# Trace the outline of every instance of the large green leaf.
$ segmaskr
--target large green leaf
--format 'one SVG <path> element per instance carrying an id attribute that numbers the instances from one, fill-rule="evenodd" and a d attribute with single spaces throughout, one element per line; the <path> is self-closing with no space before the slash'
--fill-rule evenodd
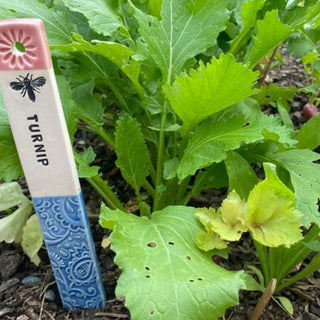
<path id="1" fill-rule="evenodd" d="M 160 22 L 156 17 L 147 15 L 143 12 L 135 8 L 135 16 L 139 23 L 139 28 L 140 34 L 147 46 L 151 57 L 161 70 L 164 81 L 170 82 L 176 75 L 180 73 L 187 60 L 215 45 L 218 34 L 224 29 L 229 15 L 226 9 L 228 1 L 217 0 L 207 1 L 171 0 L 167 0 L 162 2 L 161 18 Z"/>
<path id="2" fill-rule="evenodd" d="M 128 115 L 124 115 L 118 120 L 116 128 L 115 139 L 117 159 L 116 164 L 120 169 L 123 176 L 130 185 L 138 192 L 140 188 L 143 184 L 149 172 L 149 163 L 150 163 L 148 151 L 145 144 L 144 138 L 141 132 L 141 127 L 137 120 Z"/>
<path id="3" fill-rule="evenodd" d="M 6 19 L 15 17 L 20 18 L 39 18 L 44 22 L 49 44 L 51 45 L 62 44 L 68 43 L 72 41 L 71 32 L 74 31 L 74 27 L 69 21 L 63 11 L 54 11 L 53 9 L 49 9 L 46 5 L 33 0 L 1 0 L 0 7 L 0 18 Z"/>
<path id="4" fill-rule="evenodd" d="M 305 149 L 300 150 L 291 150 L 271 155 L 270 158 L 278 163 L 289 172 L 292 184 L 294 188 L 297 199 L 297 205 L 298 209 L 303 215 L 303 222 L 305 226 L 309 226 L 311 222 L 320 225 L 320 217 L 318 209 L 320 190 L 320 165 L 313 162 L 320 160 L 319 154 Z"/>
<path id="5" fill-rule="evenodd" d="M 195 216 L 195 208 L 175 206 L 153 213 L 152 219 L 142 218 L 117 211 L 113 211 L 103 206 L 100 220 L 101 226 L 114 229 L 111 238 L 112 249 L 116 252 L 115 260 L 122 271 L 116 291 L 117 295 L 125 296 L 127 305 L 130 310 L 132 320 L 144 320 L 148 319 L 165 320 L 179 319 L 198 320 L 216 319 L 224 314 L 226 308 L 238 302 L 237 293 L 239 289 L 245 287 L 241 272 L 231 272 L 223 269 L 212 262 L 211 255 L 201 251 L 195 246 L 196 234 L 202 230 Z"/>
<path id="6" fill-rule="evenodd" d="M 178 178 L 182 180 L 186 177 L 193 174 L 198 169 L 206 167 L 215 162 L 219 162 L 225 159 L 228 151 L 237 149 L 244 144 L 248 144 L 266 139 L 269 139 L 292 145 L 294 142 L 291 138 L 292 131 L 282 126 L 280 120 L 272 116 L 266 116 L 260 113 L 253 115 L 244 115 L 239 113 L 232 116 L 223 116 L 217 121 L 208 120 L 198 126 L 191 138 L 180 162 L 177 172 Z"/>
<path id="7" fill-rule="evenodd" d="M 43 244 L 43 237 L 38 219 L 36 214 L 35 214 L 30 217 L 26 223 L 26 224 L 23 229 L 23 232 L 21 244 L 22 247 L 24 252 L 28 255 L 30 259 L 34 264 L 39 265 L 41 261 L 40 256 L 39 258 L 38 252 L 42 246 Z"/>
<path id="8" fill-rule="evenodd" d="M 166 95 L 173 109 L 183 121 L 185 132 L 205 118 L 231 105 L 242 101 L 256 92 L 252 87 L 253 83 L 257 78 L 257 74 L 236 61 L 232 55 L 222 55 L 218 58 L 213 58 L 211 62 L 206 65 L 202 64 L 198 70 L 190 69 L 190 75 L 184 74 L 178 77 L 172 86 L 166 85 L 165 90 Z"/>
<path id="9" fill-rule="evenodd" d="M 252 67 L 256 66 L 262 58 L 266 56 L 283 41 L 290 35 L 292 31 L 292 27 L 284 24 L 280 21 L 277 10 L 273 10 L 266 13 L 264 19 L 257 22 L 257 34 L 253 38 L 253 44 L 247 60 Z"/>
<path id="10" fill-rule="evenodd" d="M 116 1 L 108 0 L 88 0 L 84 1 L 80 0 L 64 0 L 64 2 L 70 10 L 82 13 L 88 20 L 90 27 L 97 32 L 106 36 L 111 36 L 118 30 L 125 34 L 129 34 L 121 19 L 117 11 L 118 7 Z"/>

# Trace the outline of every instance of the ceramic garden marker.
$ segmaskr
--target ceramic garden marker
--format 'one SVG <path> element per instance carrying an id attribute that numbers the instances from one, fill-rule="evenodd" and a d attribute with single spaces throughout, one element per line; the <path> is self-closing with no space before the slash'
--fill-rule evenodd
<path id="1" fill-rule="evenodd" d="M 37 19 L 0 20 L 0 86 L 17 149 L 32 198 L 41 226 L 51 263 L 64 307 L 72 309 L 81 308 L 102 308 L 106 299 L 84 204 L 75 165 L 71 146 L 55 79 L 43 23 Z"/>

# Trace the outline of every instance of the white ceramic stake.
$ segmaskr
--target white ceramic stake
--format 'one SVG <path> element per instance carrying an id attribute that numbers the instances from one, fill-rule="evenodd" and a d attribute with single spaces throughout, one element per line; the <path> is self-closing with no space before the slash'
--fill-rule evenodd
<path id="1" fill-rule="evenodd" d="M 51 263 L 64 307 L 71 309 L 82 308 L 100 308 L 104 306 L 106 299 L 81 191 L 67 129 L 59 96 L 44 28 L 42 21 L 37 19 L 0 20 L 0 86 L 14 138 L 24 172 L 41 226 Z"/>

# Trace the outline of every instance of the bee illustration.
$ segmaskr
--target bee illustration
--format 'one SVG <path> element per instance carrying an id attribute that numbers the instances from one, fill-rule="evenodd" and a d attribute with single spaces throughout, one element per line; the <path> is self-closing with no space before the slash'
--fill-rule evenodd
<path id="1" fill-rule="evenodd" d="M 10 86 L 13 90 L 20 91 L 20 93 L 24 98 L 27 92 L 29 99 L 33 102 L 35 102 L 36 98 L 35 93 L 40 93 L 40 92 L 39 88 L 45 85 L 46 81 L 47 80 L 43 77 L 38 77 L 34 79 L 32 74 L 31 76 L 29 72 L 25 77 L 21 76 L 21 75 L 17 78 L 15 78 L 19 81 L 10 82 Z"/>

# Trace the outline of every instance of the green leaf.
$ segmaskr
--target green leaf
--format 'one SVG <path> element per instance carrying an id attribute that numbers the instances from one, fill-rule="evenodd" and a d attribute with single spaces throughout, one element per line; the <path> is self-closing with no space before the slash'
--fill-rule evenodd
<path id="1" fill-rule="evenodd" d="M 196 178 L 192 188 L 192 196 L 196 196 L 200 194 L 202 190 L 215 189 L 219 189 L 225 187 L 227 187 L 229 183 L 228 180 L 228 176 L 226 171 L 225 164 L 222 162 L 211 165 L 208 169 L 202 170 L 196 175 Z"/>
<path id="2" fill-rule="evenodd" d="M 101 103 L 97 99 L 94 95 L 95 82 L 92 79 L 90 82 L 84 83 L 74 88 L 72 92 L 73 97 L 77 104 L 77 107 L 75 111 L 78 116 L 79 117 L 88 123 L 95 125 L 102 126 L 103 124 L 103 119 L 104 109 Z"/>
<path id="3" fill-rule="evenodd" d="M 278 301 L 279 300 L 281 304 L 287 312 L 292 316 L 294 311 L 293 306 L 291 302 L 288 298 L 281 296 L 277 297 Z"/>
<path id="4" fill-rule="evenodd" d="M 140 34 L 147 46 L 151 57 L 161 70 L 164 82 L 170 83 L 173 78 L 182 71 L 182 69 L 187 60 L 205 51 L 216 44 L 216 40 L 219 33 L 225 29 L 229 13 L 226 9 L 227 1 L 218 0 L 214 1 L 199 1 L 191 2 L 188 0 L 167 0 L 162 2 L 161 22 L 155 17 L 147 15 L 143 12 L 135 8 L 135 16 L 139 23 L 139 28 Z"/>
<path id="5" fill-rule="evenodd" d="M 37 216 L 38 215 L 32 215 L 28 220 L 24 228 L 23 227 L 23 232 L 21 244 L 22 247 L 24 252 L 28 255 L 30 259 L 34 264 L 38 266 L 40 264 L 41 260 L 39 256 L 38 257 L 38 252 L 43 244 L 43 238 L 39 222 Z"/>
<path id="6" fill-rule="evenodd" d="M 18 155 L 13 138 L 7 115 L 2 99 L 1 92 L 0 93 L 0 178 L 7 182 L 7 181 L 11 181 L 23 175 L 23 173 Z"/>
<path id="7" fill-rule="evenodd" d="M 211 229 L 210 229 L 205 232 L 198 232 L 196 240 L 196 244 L 198 248 L 207 252 L 207 251 L 211 251 L 216 249 L 221 250 L 227 248 L 227 242 L 221 239 L 221 237 Z"/>
<path id="8" fill-rule="evenodd" d="M 17 206 L 31 202 L 28 199 L 23 193 L 20 186 L 17 182 L 8 182 L 10 183 L 5 183 L 0 185 L 0 211 L 8 210 L 8 209 L 12 207 Z"/>
<path id="9" fill-rule="evenodd" d="M 248 269 L 249 269 L 254 272 L 254 273 L 257 277 L 259 281 L 259 283 L 262 288 L 263 289 L 265 289 L 263 285 L 265 281 L 264 282 L 264 277 L 262 272 L 261 271 L 261 270 L 256 267 L 252 265 L 247 265 Z M 265 290 L 261 290 L 263 291 Z"/>
<path id="10" fill-rule="evenodd" d="M 280 99 L 284 102 L 287 103 L 287 101 L 292 101 L 294 96 L 298 89 L 296 87 L 292 86 L 288 87 L 284 87 L 278 86 L 279 85 L 273 83 L 269 83 L 266 87 L 262 87 L 260 91 L 254 98 L 254 99 L 258 101 L 260 105 L 272 105 Z"/>
<path id="11" fill-rule="evenodd" d="M 229 193 L 227 197 L 222 203 L 221 207 L 217 210 L 217 214 L 213 218 L 211 222 L 211 226 L 212 230 L 218 234 L 222 239 L 229 241 L 236 241 L 240 239 L 243 232 L 245 232 L 249 229 L 243 224 L 246 210 L 246 204 L 234 190 Z"/>
<path id="12" fill-rule="evenodd" d="M 290 38 L 287 44 L 287 49 L 289 54 L 296 58 L 301 58 L 310 52 L 317 49 L 317 45 L 311 41 L 308 37 L 299 33 L 300 34 L 296 34 L 291 37 Z"/>
<path id="13" fill-rule="evenodd" d="M 231 47 L 229 52 L 235 54 L 241 47 L 246 46 L 247 41 L 250 36 L 250 30 L 255 26 L 258 11 L 262 8 L 266 0 L 250 0 L 245 2 L 238 1 L 237 6 L 236 15 L 238 22 L 242 27 L 239 33 L 230 43 Z"/>
<path id="14" fill-rule="evenodd" d="M 162 0 L 153 0 L 148 2 L 148 6 L 150 14 L 156 17 L 160 20 L 161 18 L 161 14 Z"/>
<path id="15" fill-rule="evenodd" d="M 305 239 L 302 241 L 301 242 L 302 244 L 309 249 L 316 252 L 320 252 L 320 240 L 313 240 L 305 241 Z"/>
<path id="16" fill-rule="evenodd" d="M 262 8 L 266 0 L 246 0 L 242 1 L 237 1 L 235 13 L 237 21 L 242 27 L 240 34 L 238 36 L 247 31 L 255 25 L 258 11 Z"/>
<path id="17" fill-rule="evenodd" d="M 257 21 L 257 34 L 253 38 L 253 45 L 251 50 L 249 53 L 247 60 L 250 64 L 253 67 L 257 65 L 261 59 L 268 55 L 275 48 L 291 34 L 292 28 L 288 25 L 283 24 L 280 20 L 278 14 L 278 10 L 273 10 L 266 13 L 264 19 Z"/>
<path id="18" fill-rule="evenodd" d="M 236 108 L 237 113 L 231 113 L 231 115 L 220 116 L 216 121 L 208 120 L 198 126 L 191 138 L 180 162 L 178 170 L 178 178 L 181 180 L 188 176 L 193 174 L 197 170 L 209 166 L 210 164 L 224 160 L 227 156 L 228 151 L 237 149 L 243 145 L 267 139 L 278 141 L 291 145 L 295 142 L 291 138 L 291 130 L 281 126 L 280 120 L 271 116 L 266 116 L 260 113 L 244 115 L 240 113 L 241 109 Z"/>
<path id="19" fill-rule="evenodd" d="M 31 203 L 27 197 L 23 193 L 20 186 L 17 182 L 11 182 L 0 185 L 0 211 L 7 210 L 13 207 L 19 206 L 14 212 L 10 214 L 6 217 L 0 219 L 0 242 L 4 241 L 8 243 L 16 242 L 20 242 L 22 235 L 22 230 L 33 208 Z"/>
<path id="20" fill-rule="evenodd" d="M 305 149 L 300 150 L 291 150 L 276 154 L 270 155 L 270 159 L 277 162 L 281 166 L 289 172 L 292 184 L 294 188 L 297 199 L 297 206 L 299 211 L 303 213 L 302 221 L 304 226 L 308 226 L 312 223 L 316 223 L 320 227 L 320 218 L 318 210 L 318 205 L 320 190 L 320 165 L 313 162 L 320 160 L 319 154 Z"/>
<path id="21" fill-rule="evenodd" d="M 103 205 L 99 223 L 104 227 L 112 226 L 113 230 L 111 237 L 112 250 L 116 252 L 115 261 L 122 271 L 116 290 L 116 295 L 125 297 L 132 319 L 139 320 L 151 319 L 166 320 L 178 319 L 201 320 L 216 319 L 224 314 L 226 308 L 236 304 L 238 300 L 238 289 L 245 287 L 241 272 L 231 272 L 223 269 L 212 262 L 211 255 L 200 251 L 195 244 L 196 235 L 201 229 L 194 214 L 196 209 L 190 207 L 174 206 L 153 213 L 151 219 L 142 218 L 124 213 L 120 211 L 112 211 Z M 149 297 L 144 300 L 140 297 Z"/>
<path id="22" fill-rule="evenodd" d="M 98 54 L 106 58 L 122 70 L 127 77 L 131 80 L 139 94 L 143 97 L 143 88 L 139 81 L 140 67 L 140 63 L 131 59 L 131 56 L 135 53 L 131 49 L 121 44 L 115 42 L 107 41 L 99 41 L 97 40 L 93 43 L 85 41 L 81 35 L 75 33 L 73 34 L 74 42 L 64 45 L 52 46 L 52 49 L 57 49 L 61 51 L 70 53 L 78 51 L 83 52 L 89 52 Z"/>
<path id="23" fill-rule="evenodd" d="M 250 165 L 247 160 L 246 160 L 237 153 L 232 151 L 229 151 L 225 160 L 225 164 L 229 178 L 229 191 L 235 190 L 239 194 L 241 198 L 246 200 L 250 192 L 253 188 L 258 182 L 258 179 L 253 169 Z"/>
<path id="24" fill-rule="evenodd" d="M 118 29 L 123 35 L 128 35 L 128 32 L 123 23 L 117 11 L 118 6 L 116 1 L 108 0 L 88 0 L 84 1 L 80 0 L 64 0 L 64 2 L 70 10 L 82 13 L 88 20 L 90 27 L 97 32 L 103 35 L 108 36 L 112 36 Z"/>
<path id="25" fill-rule="evenodd" d="M 303 125 L 301 127 L 295 138 L 298 140 L 297 148 L 302 149 L 308 149 L 313 150 L 317 148 L 320 144 L 320 132 L 319 128 L 320 126 L 320 114 L 311 118 Z"/>
<path id="26" fill-rule="evenodd" d="M 277 105 L 277 108 L 282 121 L 284 125 L 294 131 L 294 125 L 290 117 L 289 110 L 288 112 L 286 103 L 283 103 L 281 98 L 279 100 L 276 105 Z"/>
<path id="27" fill-rule="evenodd" d="M 148 151 L 145 144 L 144 137 L 141 132 L 141 127 L 137 120 L 128 115 L 124 115 L 118 120 L 116 128 L 115 139 L 117 159 L 116 164 L 120 169 L 123 176 L 128 183 L 138 192 L 149 173 L 149 163 L 150 163 Z"/>
<path id="28" fill-rule="evenodd" d="M 70 83 L 68 82 L 64 76 L 58 75 L 56 78 L 58 86 L 60 96 L 63 108 L 64 114 L 69 134 L 71 141 L 73 141 L 74 135 L 77 129 L 77 119 L 75 116 L 75 103 L 72 97 L 72 92 L 70 87 Z"/>
<path id="29" fill-rule="evenodd" d="M 10 214 L 6 217 L 0 219 L 0 242 L 5 241 L 6 243 L 19 242 L 21 241 L 23 228 L 29 216 L 32 211 L 32 205 L 29 201 L 29 203 L 23 203 L 17 210 Z"/>
<path id="30" fill-rule="evenodd" d="M 304 6 L 298 6 L 294 8 L 291 10 L 285 10 L 283 14 L 282 19 L 285 23 L 295 28 L 295 29 L 299 29 L 303 27 L 303 25 L 309 22 L 320 14 L 320 3 L 317 1 L 304 1 Z"/>
<path id="31" fill-rule="evenodd" d="M 265 290 L 264 286 L 258 283 L 252 276 L 247 273 L 245 273 L 245 278 L 244 276 L 245 282 L 245 290 L 252 291 L 259 291 L 264 292 Z M 247 267 L 250 268 L 250 266 Z"/>
<path id="32" fill-rule="evenodd" d="M 183 74 L 177 78 L 172 86 L 166 85 L 165 90 L 166 96 L 174 110 L 183 121 L 184 131 L 187 131 L 202 120 L 211 115 L 234 104 L 242 101 L 256 92 L 252 87 L 253 83 L 257 78 L 257 73 L 250 70 L 241 64 L 236 62 L 235 58 L 231 55 L 223 55 L 218 58 L 213 58 L 211 62 L 205 65 L 201 63 L 198 70 L 190 69 L 190 75 Z"/>
<path id="33" fill-rule="evenodd" d="M 97 166 L 90 166 L 91 162 L 95 159 L 96 155 L 93 150 L 91 146 L 81 153 L 76 153 L 75 155 L 78 165 L 78 176 L 81 178 L 90 178 L 98 175 L 99 173 L 99 169 L 101 169 Z"/>
<path id="34" fill-rule="evenodd" d="M 74 27 L 69 21 L 66 17 L 65 13 L 61 11 L 55 11 L 49 8 L 43 4 L 37 1 L 23 0 L 1 0 L 0 7 L 0 18 L 6 19 L 15 17 L 20 18 L 39 18 L 44 22 L 48 41 L 50 45 L 64 44 L 72 41 L 71 33 L 74 29 Z M 7 11 L 1 11 L 1 9 L 5 9 Z"/>
<path id="35" fill-rule="evenodd" d="M 248 208 L 247 215 L 244 222 L 250 230 L 254 239 L 265 246 L 273 247 L 277 247 L 281 245 L 288 247 L 302 239 L 300 224 L 301 214 L 296 209 L 296 201 L 294 193 L 282 183 L 276 174 L 274 165 L 265 163 L 264 166 L 266 179 L 259 183 L 250 193 L 247 204 Z"/>
<path id="36" fill-rule="evenodd" d="M 211 251 L 215 249 L 221 250 L 227 248 L 228 243 L 221 238 L 217 233 L 213 231 L 212 222 L 218 214 L 214 208 L 202 208 L 196 210 L 196 215 L 199 220 L 205 228 L 206 232 L 198 232 L 196 239 L 196 244 L 199 249 L 206 251 Z"/>

